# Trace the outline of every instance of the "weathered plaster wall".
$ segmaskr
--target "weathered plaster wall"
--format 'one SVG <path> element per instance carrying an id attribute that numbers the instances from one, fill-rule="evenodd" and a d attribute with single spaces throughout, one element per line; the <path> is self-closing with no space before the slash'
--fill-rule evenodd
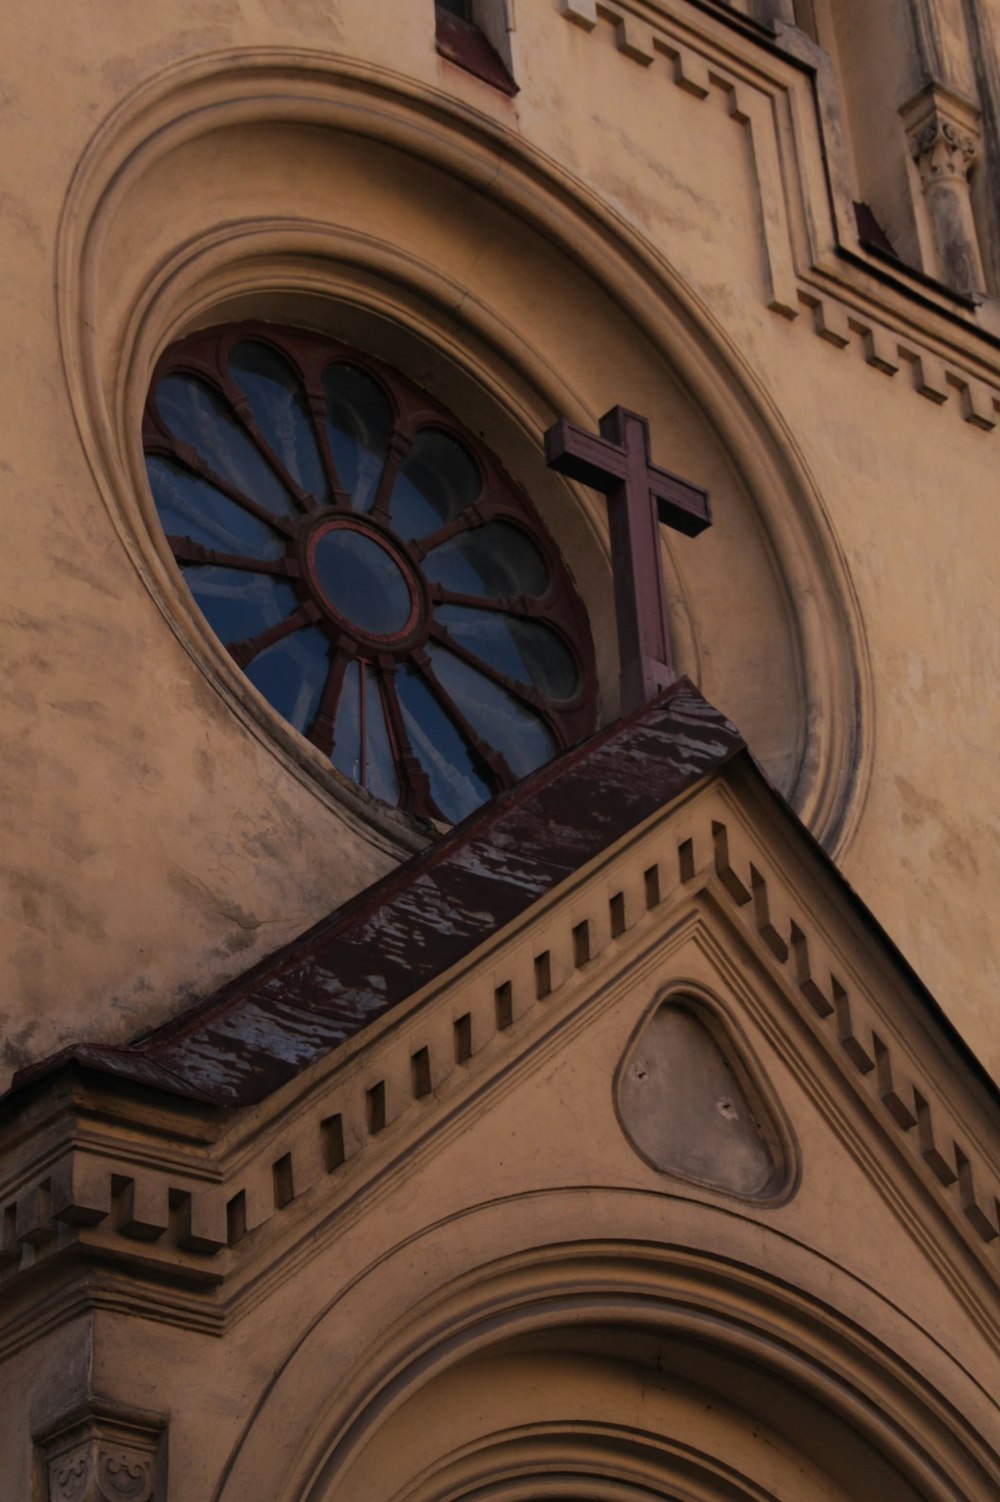
<path id="1" fill-rule="evenodd" d="M 542 473 L 537 437 L 558 410 L 590 422 L 616 400 L 651 415 L 658 461 L 713 485 L 718 524 L 699 544 L 671 543 L 668 559 L 680 662 L 729 713 L 835 849 L 844 870 L 984 1059 L 1000 1063 L 996 938 L 989 923 L 1000 878 L 994 769 L 1000 648 L 996 627 L 995 390 L 1000 389 L 988 306 L 956 321 L 922 288 L 888 295 L 872 270 L 839 264 L 808 74 L 678 0 L 647 8 L 626 28 L 568 21 L 555 0 L 520 0 L 513 43 L 521 94 L 511 103 L 434 54 L 431 6 L 383 0 L 234 0 L 153 8 L 51 1 L 6 16 L 1 110 L 11 149 L 0 166 L 0 245 L 7 295 L 0 478 L 8 521 L 4 554 L 4 1028 L 0 1066 L 10 1068 L 79 1034 L 124 1037 L 247 966 L 384 871 L 416 838 L 314 782 L 203 636 L 144 521 L 136 424 L 152 359 L 182 328 L 250 307 L 350 332 L 431 385 L 491 440 L 531 490 L 568 552 L 601 642 L 604 714 L 614 712 L 614 659 L 600 510 Z M 209 132 L 208 57 L 244 49 L 293 78 L 289 48 L 314 53 L 315 74 L 291 83 L 283 127 L 247 103 Z M 886 143 L 855 108 L 850 124 L 855 159 L 883 161 Z M 230 63 L 216 105 L 254 88 Z M 219 229 L 266 221 L 268 234 L 245 246 Z M 205 97 L 168 140 L 166 125 L 201 88 Z M 157 85 L 173 104 L 130 104 Z M 826 284 L 801 278 L 822 263 Z"/>

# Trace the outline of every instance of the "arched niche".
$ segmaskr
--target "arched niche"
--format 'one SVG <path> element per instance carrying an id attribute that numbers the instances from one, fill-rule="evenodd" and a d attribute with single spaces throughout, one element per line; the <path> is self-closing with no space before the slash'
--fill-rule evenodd
<path id="1" fill-rule="evenodd" d="M 790 433 L 712 316 L 658 254 L 566 171 L 458 105 L 394 76 L 312 55 L 285 51 L 219 56 L 169 71 L 110 120 L 84 159 L 66 208 L 61 237 L 61 329 L 70 393 L 96 478 L 141 576 L 200 672 L 232 713 L 228 735 L 254 734 L 327 801 L 331 811 L 400 852 L 414 842 L 404 823 L 357 797 L 258 699 L 194 612 L 159 536 L 142 473 L 138 420 L 155 358 L 179 334 L 232 317 L 273 318 L 331 332 L 389 361 L 429 389 L 483 436 L 532 496 L 563 550 L 589 613 L 598 649 L 602 719 L 616 713 L 616 658 L 604 501 L 545 471 L 540 436 L 557 415 L 591 426 L 616 401 L 643 411 L 652 423 L 655 459 L 711 489 L 717 523 L 698 542 L 666 537 L 664 554 L 677 666 L 737 722 L 774 780 L 830 849 L 843 847 L 864 794 L 867 674 L 847 573 Z"/>
<path id="2" fill-rule="evenodd" d="M 558 1498 L 607 1498 L 602 1486 L 610 1483 L 626 1495 L 707 1502 L 921 1502 L 924 1494 L 866 1435 L 808 1393 L 725 1350 L 725 1343 L 657 1335 L 636 1325 L 614 1323 L 555 1327 L 530 1337 L 500 1342 L 412 1391 L 376 1429 L 347 1466 L 309 1488 L 301 1502 L 332 1502 L 341 1497 L 377 1496 L 387 1502 L 447 1502 L 484 1497 L 553 1502 Z"/>
<path id="3" fill-rule="evenodd" d="M 954 1407 L 953 1381 L 932 1341 L 874 1291 L 763 1225 L 755 1227 L 758 1258 L 752 1266 L 725 1254 L 726 1234 L 703 1243 L 693 1216 L 661 1243 L 632 1237 L 645 1211 L 635 1200 L 588 1190 L 576 1207 L 565 1194 L 484 1206 L 449 1226 L 438 1224 L 376 1262 L 342 1290 L 278 1364 L 222 1467 L 211 1502 L 331 1502 L 375 1495 L 389 1502 L 457 1502 L 462 1499 L 692 1498 L 709 1502 L 950 1502 L 977 1497 L 988 1443 Z M 593 1221 L 616 1220 L 624 1234 L 603 1242 L 572 1234 Z M 793 1262 L 805 1275 L 798 1287 L 787 1279 Z M 557 1223 L 568 1238 L 544 1239 Z"/>

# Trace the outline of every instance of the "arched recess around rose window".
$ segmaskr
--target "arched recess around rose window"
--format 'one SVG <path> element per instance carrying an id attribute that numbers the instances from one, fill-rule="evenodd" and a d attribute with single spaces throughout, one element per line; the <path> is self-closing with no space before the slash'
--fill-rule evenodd
<path id="1" fill-rule="evenodd" d="M 712 490 L 717 524 L 696 542 L 670 537 L 664 554 L 677 666 L 738 723 L 758 756 L 828 848 L 842 848 L 865 796 L 867 665 L 852 590 L 822 505 L 777 412 L 728 344 L 713 316 L 658 253 L 595 197 L 533 149 L 504 137 L 504 168 L 498 175 L 492 126 L 367 72 L 365 94 L 344 69 L 282 53 L 273 62 L 237 57 L 179 69 L 128 106 L 101 137 L 78 176 L 61 243 L 61 321 L 67 372 L 81 433 L 123 539 L 158 604 L 231 712 L 232 732 L 251 727 L 299 775 L 318 776 L 301 746 L 287 744 L 192 617 L 146 498 L 139 433 L 142 408 L 155 360 L 174 340 L 199 328 L 252 317 L 325 332 L 389 363 L 429 391 L 490 446 L 526 490 L 559 543 L 589 615 L 598 652 L 601 720 L 617 712 L 617 667 L 604 502 L 545 470 L 540 437 L 557 415 L 591 426 L 616 401 L 642 411 L 651 419 L 655 460 Z M 224 206 L 211 185 L 227 182 Z"/>

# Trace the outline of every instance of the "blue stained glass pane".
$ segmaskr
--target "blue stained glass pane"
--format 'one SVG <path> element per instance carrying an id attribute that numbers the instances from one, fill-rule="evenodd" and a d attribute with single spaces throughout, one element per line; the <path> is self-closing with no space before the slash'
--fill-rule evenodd
<path id="1" fill-rule="evenodd" d="M 378 636 L 386 636 L 401 631 L 408 621 L 412 606 L 410 589 L 399 567 L 388 551 L 370 537 L 342 526 L 322 534 L 317 540 L 313 556 L 315 575 L 324 594 L 338 614 L 362 631 Z"/>
<path id="2" fill-rule="evenodd" d="M 443 817 L 456 823 L 489 799 L 492 791 L 477 771 L 470 747 L 414 669 L 405 667 L 396 671 L 395 684 L 403 718 L 413 751 L 428 777 L 433 798 Z"/>
<path id="3" fill-rule="evenodd" d="M 203 381 L 187 375 L 169 375 L 159 382 L 155 394 L 155 405 L 164 424 L 177 439 L 191 445 L 214 473 L 276 515 L 294 516 L 298 514 L 290 495 L 239 424 L 221 395 Z"/>
<path id="4" fill-rule="evenodd" d="M 274 577 L 215 565 L 181 564 L 182 573 L 198 605 L 220 639 L 227 644 L 242 641 L 254 636 L 283 620 L 297 609 L 298 601 L 293 587 L 286 581 Z"/>
<path id="5" fill-rule="evenodd" d="M 327 436 L 341 486 L 350 493 L 354 507 L 361 511 L 368 511 L 374 502 L 383 468 L 392 427 L 392 412 L 385 394 L 373 379 L 360 369 L 349 365 L 335 364 L 326 369 L 323 380 L 327 403 Z"/>
<path id="6" fill-rule="evenodd" d="M 329 488 L 300 380 L 288 362 L 267 345 L 245 340 L 234 347 L 229 358 L 229 373 L 246 397 L 258 429 L 294 480 L 318 501 L 329 503 Z"/>
<path id="7" fill-rule="evenodd" d="M 329 670 L 329 643 L 319 630 L 309 627 L 277 642 L 254 658 L 246 669 L 246 675 L 276 710 L 300 732 L 307 731 L 316 714 Z"/>
<path id="8" fill-rule="evenodd" d="M 430 643 L 427 650 L 435 676 L 475 732 L 486 742 L 501 752 L 514 775 L 522 777 L 553 757 L 558 749 L 554 736 L 538 715 L 517 700 L 511 693 L 440 645 Z"/>
<path id="9" fill-rule="evenodd" d="M 334 742 L 331 756 L 334 766 L 346 776 L 356 782 L 361 782 L 361 727 L 360 704 L 360 675 L 359 664 L 355 661 L 348 664 L 346 668 L 334 725 Z"/>
<path id="10" fill-rule="evenodd" d="M 478 465 L 466 449 L 447 433 L 427 427 L 419 432 L 398 473 L 388 507 L 393 526 L 400 535 L 408 540 L 425 536 L 456 517 L 479 496 L 482 486 Z"/>
<path id="11" fill-rule="evenodd" d="M 542 623 L 461 605 L 439 604 L 434 611 L 435 618 L 459 643 L 486 663 L 518 682 L 534 686 L 552 700 L 567 700 L 575 695 L 579 687 L 579 674 L 572 656 L 556 633 Z"/>
<path id="12" fill-rule="evenodd" d="M 365 698 L 366 748 L 365 782 L 370 792 L 375 796 L 390 804 L 397 804 L 399 799 L 399 786 L 376 674 L 370 666 L 365 667 L 366 690 Z"/>
<path id="13" fill-rule="evenodd" d="M 423 567 L 426 578 L 455 592 L 486 598 L 541 596 L 548 586 L 549 579 L 547 566 L 539 548 L 518 528 L 503 521 L 493 521 L 453 537 L 433 549 L 424 561 Z"/>
<path id="14" fill-rule="evenodd" d="M 146 465 L 151 489 L 162 526 L 167 536 L 186 537 L 214 550 L 265 560 L 272 560 L 283 557 L 284 541 L 271 527 L 248 512 L 210 484 L 172 461 L 159 456 L 147 456 Z"/>

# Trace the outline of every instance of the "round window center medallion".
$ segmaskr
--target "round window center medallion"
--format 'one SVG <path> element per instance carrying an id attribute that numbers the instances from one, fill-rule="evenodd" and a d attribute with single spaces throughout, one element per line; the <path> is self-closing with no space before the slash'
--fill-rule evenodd
<path id="1" fill-rule="evenodd" d="M 412 625 L 416 610 L 416 600 L 406 575 L 390 549 L 372 534 L 350 525 L 335 524 L 317 533 L 310 549 L 311 569 L 316 587 L 333 615 L 359 632 L 373 637 L 386 638 L 398 636 Z"/>

